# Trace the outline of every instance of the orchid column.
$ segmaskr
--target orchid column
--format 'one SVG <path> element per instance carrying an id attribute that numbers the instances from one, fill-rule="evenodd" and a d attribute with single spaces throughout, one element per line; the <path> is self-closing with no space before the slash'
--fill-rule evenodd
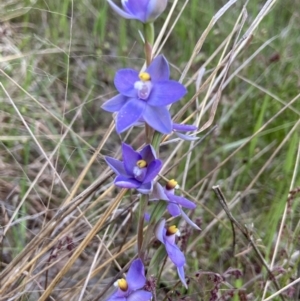
<path id="1" fill-rule="evenodd" d="M 101 108 L 109 112 L 116 113 L 115 121 L 117 133 L 121 133 L 134 126 L 144 124 L 146 145 L 139 151 L 134 150 L 130 145 L 122 142 L 122 161 L 109 157 L 105 159 L 107 163 L 117 175 L 114 181 L 115 185 L 124 188 L 137 190 L 140 194 L 138 236 L 138 253 L 139 259 L 134 261 L 129 270 L 127 279 L 134 271 L 139 270 L 144 275 L 144 269 L 143 262 L 150 239 L 156 226 L 156 236 L 166 248 L 166 252 L 177 268 L 182 283 L 187 287 L 184 272 L 185 256 L 176 245 L 175 237 L 179 232 L 175 225 L 165 229 L 165 220 L 161 218 L 167 208 L 173 217 L 181 215 L 191 226 L 199 229 L 188 217 L 181 208 L 195 209 L 195 204 L 184 198 L 174 194 L 178 183 L 174 180 L 170 181 L 164 189 L 159 183 L 155 183 L 155 179 L 162 168 L 162 161 L 157 156 L 160 143 L 159 139 L 153 142 L 153 135 L 154 131 L 161 134 L 169 134 L 180 131 L 186 132 L 196 130 L 196 127 L 189 125 L 174 124 L 171 118 L 168 106 L 180 100 L 187 93 L 186 89 L 182 84 L 170 79 L 169 65 L 164 55 L 159 55 L 152 60 L 152 47 L 154 39 L 154 29 L 153 22 L 165 9 L 167 5 L 167 0 L 122 0 L 123 9 L 119 7 L 111 0 L 106 0 L 116 13 L 127 19 L 135 19 L 143 23 L 144 29 L 144 45 L 146 68 L 142 73 L 132 69 L 122 69 L 116 72 L 114 83 L 119 94 L 104 103 Z M 142 292 L 137 292 L 132 288 L 133 284 L 121 278 L 116 284 L 119 290 L 108 300 L 135 300 L 148 301 L 153 297 Z M 144 236 L 143 230 L 145 214 L 148 206 L 149 196 L 151 201 L 159 201 L 152 213 L 148 229 Z M 189 137 L 181 134 L 184 139 L 190 140 Z M 138 289 L 143 288 L 140 283 Z M 139 298 L 131 296 L 137 294 Z"/>

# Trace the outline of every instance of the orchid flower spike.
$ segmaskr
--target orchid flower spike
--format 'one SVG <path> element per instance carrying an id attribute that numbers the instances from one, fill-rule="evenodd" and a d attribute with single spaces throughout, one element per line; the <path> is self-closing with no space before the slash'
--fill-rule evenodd
<path id="1" fill-rule="evenodd" d="M 135 151 L 131 146 L 124 143 L 122 143 L 122 150 L 123 162 L 107 156 L 105 159 L 106 162 L 112 169 L 117 175 L 114 181 L 115 185 L 124 188 L 132 188 L 136 189 L 143 194 L 147 194 L 151 192 L 153 188 L 153 180 L 158 174 L 162 166 L 162 161 L 156 158 L 155 151 L 151 145 L 147 145 L 139 152 Z"/>
<path id="2" fill-rule="evenodd" d="M 155 235 L 158 240 L 163 244 L 164 244 L 166 251 L 170 259 L 174 264 L 177 268 L 178 274 L 181 281 L 187 289 L 187 284 L 185 280 L 184 266 L 186 261 L 184 255 L 178 247 L 175 240 L 176 236 L 180 236 L 180 233 L 178 229 L 175 225 L 171 226 L 166 229 L 165 226 L 166 221 L 163 218 L 157 225 L 155 229 Z"/>
<path id="3" fill-rule="evenodd" d="M 172 132 L 173 128 L 173 124 L 167 106 L 180 100 L 187 92 L 186 88 L 181 84 L 175 81 L 169 79 L 170 75 L 169 66 L 167 61 L 163 55 L 158 55 L 144 72 L 139 73 L 131 69 L 121 69 L 116 74 L 114 82 L 119 94 L 107 101 L 101 107 L 108 112 L 117 112 L 116 121 L 116 129 L 119 134 L 135 125 L 142 120 L 154 129 L 163 134 L 168 134 Z"/>
<path id="4" fill-rule="evenodd" d="M 167 210 L 168 210 L 170 214 L 174 217 L 181 215 L 185 221 L 197 230 L 201 230 L 188 216 L 183 210 L 182 207 L 192 210 L 196 208 L 196 204 L 185 198 L 177 195 L 175 195 L 175 189 L 179 188 L 177 181 L 173 180 L 168 181 L 164 188 L 159 183 L 155 183 L 152 192 L 150 196 L 150 200 L 163 200 L 168 202 Z"/>
<path id="5" fill-rule="evenodd" d="M 146 280 L 144 266 L 140 259 L 135 259 L 132 263 L 128 271 L 126 279 L 123 278 L 116 281 L 115 285 L 118 289 L 105 301 L 137 301 L 135 300 L 144 301 L 150 301 L 152 298 L 152 293 L 141 289 L 145 286 Z"/>
<path id="6" fill-rule="evenodd" d="M 118 6 L 111 0 L 107 0 L 112 9 L 118 14 L 123 17 L 127 19 L 137 19 L 143 23 L 147 23 L 152 22 L 164 11 L 167 5 L 167 0 L 122 0 L 123 10 Z"/>

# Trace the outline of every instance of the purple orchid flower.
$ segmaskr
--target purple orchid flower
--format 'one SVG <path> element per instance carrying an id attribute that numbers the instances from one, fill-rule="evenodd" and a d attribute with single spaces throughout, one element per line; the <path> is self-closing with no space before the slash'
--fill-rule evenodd
<path id="1" fill-rule="evenodd" d="M 121 16 L 127 19 L 136 19 L 144 23 L 153 22 L 165 9 L 167 5 L 167 0 L 122 0 L 123 10 L 118 6 L 111 0 L 107 0 L 112 9 Z"/>
<path id="2" fill-rule="evenodd" d="M 177 101 L 186 94 L 187 91 L 183 85 L 173 80 L 169 80 L 170 73 L 168 63 L 164 56 L 160 55 L 155 58 L 145 72 L 140 73 L 131 69 L 122 69 L 117 72 L 114 80 L 115 86 L 119 94 L 107 101 L 102 106 L 103 109 L 110 112 L 117 112 L 116 121 L 116 129 L 119 134 L 128 129 L 140 121 L 144 121 L 157 131 L 167 135 L 172 131 L 173 127 L 169 111 L 167 106 Z"/>
<path id="3" fill-rule="evenodd" d="M 117 175 L 114 181 L 115 185 L 124 188 L 134 188 L 138 190 L 141 194 L 147 194 L 152 191 L 153 187 L 153 181 L 161 169 L 162 165 L 162 161 L 156 158 L 155 151 L 151 145 L 147 145 L 139 152 L 135 151 L 131 146 L 124 143 L 122 143 L 122 154 L 124 162 L 115 159 L 111 157 L 105 157 L 105 160 Z"/>
<path id="4" fill-rule="evenodd" d="M 171 226 L 167 229 L 165 228 L 165 224 L 166 222 L 163 218 L 157 225 L 155 229 L 155 235 L 158 240 L 162 243 L 164 244 L 167 253 L 170 259 L 175 265 L 177 268 L 178 274 L 181 281 L 187 289 L 187 284 L 185 280 L 184 266 L 186 261 L 184 255 L 181 250 L 180 250 L 176 244 L 175 238 L 176 236 L 180 236 L 180 233 L 176 226 Z"/>
<path id="5" fill-rule="evenodd" d="M 201 230 L 188 216 L 183 210 L 182 207 L 192 210 L 196 208 L 196 204 L 185 198 L 180 196 L 175 195 L 175 189 L 178 188 L 178 183 L 173 179 L 167 183 L 165 187 L 163 187 L 158 183 L 154 184 L 153 190 L 150 196 L 150 200 L 163 200 L 168 202 L 167 210 L 168 210 L 170 214 L 174 217 L 181 215 L 185 221 L 197 230 Z"/>
<path id="6" fill-rule="evenodd" d="M 106 301 L 150 301 L 152 298 L 152 293 L 141 289 L 145 286 L 146 280 L 144 266 L 140 259 L 137 259 L 132 262 L 127 274 L 126 280 L 123 278 L 118 280 L 115 284 L 118 288 L 117 291 L 112 294 Z"/>

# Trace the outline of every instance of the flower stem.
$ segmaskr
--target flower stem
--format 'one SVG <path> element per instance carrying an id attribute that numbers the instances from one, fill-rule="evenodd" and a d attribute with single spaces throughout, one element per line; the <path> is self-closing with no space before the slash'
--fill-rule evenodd
<path id="1" fill-rule="evenodd" d="M 147 23 L 145 24 L 144 25 L 144 36 L 145 42 L 144 47 L 146 62 L 147 67 L 149 66 L 152 60 L 152 48 L 154 41 L 154 24 L 152 23 Z M 154 131 L 153 130 L 150 126 L 145 123 L 145 127 L 146 143 L 149 144 L 151 143 Z"/>
<path id="2" fill-rule="evenodd" d="M 145 255 L 145 251 L 150 240 L 151 235 L 152 231 L 147 230 L 145 239 L 143 235 L 144 219 L 145 212 L 148 204 L 149 195 L 144 195 L 142 194 L 140 198 L 139 211 L 138 237 L 137 238 L 139 258 L 143 261 Z M 145 23 L 144 26 L 144 37 L 145 41 L 144 48 L 147 68 L 151 64 L 152 58 L 152 48 L 154 41 L 154 23 Z M 146 143 L 150 145 L 153 140 L 155 135 L 155 131 L 145 122 L 145 129 Z M 159 141 L 158 145 L 154 145 L 157 152 L 159 145 Z"/>
<path id="3" fill-rule="evenodd" d="M 152 213 L 151 214 L 151 218 L 143 239 L 140 253 L 144 256 L 147 248 L 148 247 L 156 225 L 161 218 L 166 208 L 166 203 L 163 201 L 159 201 L 155 206 L 155 207 Z"/>
<path id="4" fill-rule="evenodd" d="M 149 66 L 152 60 L 152 48 L 154 41 L 154 24 L 152 23 L 148 23 L 144 24 L 144 36 L 145 40 L 144 49 L 145 53 L 146 61 L 147 66 Z"/>
<path id="5" fill-rule="evenodd" d="M 156 152 L 157 156 L 159 156 L 159 148 L 162 136 L 159 132 L 155 132 L 153 136 L 153 138 L 151 142 L 152 145 Z"/>
<path id="6" fill-rule="evenodd" d="M 144 215 L 148 204 L 148 200 L 149 196 L 147 195 L 141 194 L 140 198 L 139 211 L 139 220 L 138 229 L 137 240 L 139 257 L 143 262 L 144 260 L 144 250 L 142 250 L 143 240 L 143 235 L 144 219 Z"/>
<path id="7" fill-rule="evenodd" d="M 146 140 L 146 144 L 151 144 L 154 131 L 146 122 L 145 125 L 145 130 Z"/>

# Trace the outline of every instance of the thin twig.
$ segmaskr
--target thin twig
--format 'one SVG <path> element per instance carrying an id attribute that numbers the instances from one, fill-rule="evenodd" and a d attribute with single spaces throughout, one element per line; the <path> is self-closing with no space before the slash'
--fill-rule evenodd
<path id="1" fill-rule="evenodd" d="M 216 195 L 224 211 L 226 212 L 227 216 L 232 224 L 233 225 L 234 225 L 241 231 L 244 236 L 249 242 L 258 257 L 258 258 L 262 264 L 266 269 L 269 275 L 270 279 L 272 279 L 277 290 L 280 290 L 280 287 L 275 277 L 269 267 L 267 263 L 264 259 L 261 253 L 254 242 L 252 238 L 252 235 L 250 231 L 244 226 L 234 218 L 227 205 L 226 200 L 218 184 L 217 186 L 213 186 L 212 188 Z M 281 294 L 280 296 L 283 301 L 285 300 L 284 296 Z"/>

